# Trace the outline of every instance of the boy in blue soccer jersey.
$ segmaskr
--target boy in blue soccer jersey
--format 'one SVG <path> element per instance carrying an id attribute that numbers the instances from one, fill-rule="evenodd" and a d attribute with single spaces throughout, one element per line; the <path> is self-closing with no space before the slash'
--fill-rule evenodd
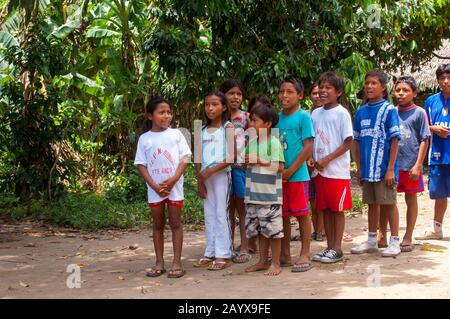
<path id="1" fill-rule="evenodd" d="M 400 243 L 398 235 L 399 229 L 399 215 L 396 209 L 396 187 L 398 176 L 398 165 L 396 161 L 400 136 L 399 118 L 397 110 L 387 99 L 387 77 L 382 71 L 374 70 L 365 75 L 365 94 L 368 102 L 360 107 L 355 114 L 354 125 L 355 155 L 360 183 L 363 187 L 363 201 L 369 205 L 368 219 L 369 229 L 367 241 L 351 249 L 351 253 L 357 254 L 378 252 L 377 233 L 380 211 L 388 217 L 391 230 L 391 236 L 389 246 L 381 254 L 385 257 L 394 257 L 400 253 Z"/>
<path id="2" fill-rule="evenodd" d="M 442 224 L 447 206 L 447 199 L 450 195 L 450 117 L 449 113 L 450 105 L 450 64 L 443 64 L 437 68 L 436 75 L 441 92 L 431 96 L 426 100 L 424 108 L 427 114 L 432 135 L 431 140 L 431 146 L 429 156 L 429 190 L 430 198 L 435 200 L 434 215 L 434 219 L 431 228 L 426 229 L 422 235 L 415 237 L 417 240 L 443 239 Z"/>

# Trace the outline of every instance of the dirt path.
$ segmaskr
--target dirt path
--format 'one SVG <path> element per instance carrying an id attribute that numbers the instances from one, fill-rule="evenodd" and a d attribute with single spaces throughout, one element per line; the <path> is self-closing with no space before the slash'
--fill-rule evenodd
<path id="1" fill-rule="evenodd" d="M 244 273 L 245 264 L 236 264 L 222 272 L 213 272 L 202 269 L 193 268 L 192 263 L 203 253 L 205 236 L 203 231 L 186 231 L 183 255 L 187 275 L 180 279 L 169 279 L 164 276 L 154 279 L 145 277 L 145 269 L 152 266 L 154 255 L 149 229 L 134 229 L 130 231 L 106 231 L 94 233 L 80 232 L 62 228 L 54 228 L 39 222 L 6 223 L 0 220 L 0 298 L 303 298 L 450 298 L 450 222 L 444 223 L 444 240 L 419 244 L 444 250 L 439 252 L 421 250 L 419 245 L 412 253 L 404 253 L 396 258 L 383 258 L 379 255 L 350 255 L 350 247 L 366 239 L 367 214 L 347 218 L 347 230 L 355 238 L 353 243 L 344 243 L 345 261 L 331 265 L 315 264 L 315 268 L 305 273 L 292 273 L 289 268 L 284 268 L 280 276 L 268 279 L 261 273 Z M 431 224 L 433 207 L 426 191 L 419 199 L 419 214 L 416 233 Z M 69 275 L 66 268 L 72 264 L 80 266 L 81 288 L 68 289 L 66 281 Z M 400 194 L 398 198 L 401 215 L 401 236 L 405 229 L 405 210 L 404 197 Z M 166 231 L 166 267 L 170 268 L 171 255 L 170 232 Z M 325 246 L 325 242 L 312 242 L 312 252 L 317 252 Z M 299 242 L 291 242 L 294 259 L 298 254 Z"/>

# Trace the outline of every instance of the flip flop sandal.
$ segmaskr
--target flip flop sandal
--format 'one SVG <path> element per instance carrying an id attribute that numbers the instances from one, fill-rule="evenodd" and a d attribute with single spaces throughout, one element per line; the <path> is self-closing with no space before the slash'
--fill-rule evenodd
<path id="1" fill-rule="evenodd" d="M 324 236 L 320 233 L 316 233 L 316 235 L 315 240 L 318 241 L 324 241 Z"/>
<path id="2" fill-rule="evenodd" d="M 233 257 L 232 261 L 235 263 L 245 263 L 249 262 L 252 257 L 253 256 L 249 253 L 239 253 L 239 254 L 234 257 Z"/>
<path id="3" fill-rule="evenodd" d="M 165 272 L 166 274 L 166 269 L 153 269 L 153 268 L 149 270 L 146 274 L 147 277 L 158 277 L 164 274 Z"/>
<path id="4" fill-rule="evenodd" d="M 214 261 L 214 259 L 205 257 L 201 258 L 200 258 L 198 262 L 194 263 L 193 266 L 197 268 L 205 268 L 210 266 Z"/>
<path id="5" fill-rule="evenodd" d="M 410 245 L 400 245 L 400 248 L 401 252 L 412 252 L 414 248 L 414 245 L 412 244 L 408 244 Z"/>
<path id="6" fill-rule="evenodd" d="M 347 233 L 347 234 L 344 235 L 342 240 L 345 242 L 352 242 L 353 240 L 352 236 L 351 235 Z"/>
<path id="7" fill-rule="evenodd" d="M 303 263 L 295 263 L 291 269 L 291 272 L 305 272 L 313 268 L 314 267 L 312 263 L 310 262 L 305 262 Z"/>
<path id="8" fill-rule="evenodd" d="M 167 276 L 169 278 L 178 278 L 183 277 L 186 273 L 187 272 L 183 269 L 170 269 Z"/>
<path id="9" fill-rule="evenodd" d="M 207 269 L 211 271 L 217 271 L 222 270 L 230 266 L 232 264 L 228 261 L 213 261 L 212 263 Z"/>
<path id="10" fill-rule="evenodd" d="M 291 262 L 280 262 L 280 267 L 289 267 L 293 266 L 293 263 Z"/>

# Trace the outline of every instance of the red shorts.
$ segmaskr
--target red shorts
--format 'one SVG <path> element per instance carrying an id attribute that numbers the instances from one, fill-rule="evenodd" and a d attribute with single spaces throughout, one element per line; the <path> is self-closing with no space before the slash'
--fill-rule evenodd
<path id="1" fill-rule="evenodd" d="M 169 205 L 179 207 L 181 208 L 183 205 L 183 200 L 179 201 L 172 201 L 167 198 L 166 199 L 160 202 L 154 203 L 148 203 L 148 205 L 151 209 L 151 207 L 156 207 L 164 205 L 166 202 Z"/>
<path id="2" fill-rule="evenodd" d="M 423 174 L 422 176 L 422 172 L 419 177 L 416 181 L 409 181 L 409 171 L 400 171 L 399 174 L 397 189 L 397 192 L 403 192 L 407 194 L 414 194 L 419 193 L 424 191 Z"/>
<path id="3" fill-rule="evenodd" d="M 352 201 L 350 184 L 350 180 L 342 179 L 336 179 L 328 178 L 321 176 L 319 173 L 314 179 L 314 184 L 316 188 L 316 195 L 315 204 L 317 210 L 325 210 L 325 209 L 336 212 L 341 212 L 352 209 Z"/>
<path id="4" fill-rule="evenodd" d="M 308 196 L 309 198 L 308 189 L 308 185 L 309 181 L 304 182 L 283 182 L 282 187 L 283 199 L 282 212 L 282 216 L 303 216 L 308 215 L 309 211 L 308 204 Z"/>

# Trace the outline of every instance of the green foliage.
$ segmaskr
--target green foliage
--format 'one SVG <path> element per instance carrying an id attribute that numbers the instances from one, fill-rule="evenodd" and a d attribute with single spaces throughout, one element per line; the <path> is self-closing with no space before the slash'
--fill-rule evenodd
<path id="1" fill-rule="evenodd" d="M 406 64 L 416 67 L 429 58 L 442 41 L 450 38 L 450 2 L 446 0 L 373 0 L 341 1 L 333 0 L 311 1 L 285 0 L 279 1 L 257 0 L 163 0 L 104 1 L 96 0 L 12 0 L 0 2 L 3 10 L 0 19 L 0 190 L 20 198 L 21 203 L 4 201 L 16 206 L 16 216 L 32 211 L 45 211 L 45 218 L 75 225 L 77 220 L 96 225 L 109 225 L 105 222 L 95 220 L 94 212 L 110 209 L 113 215 L 101 214 L 101 218 L 110 218 L 120 225 L 131 224 L 130 217 L 121 215 L 127 205 L 133 207 L 137 220 L 144 220 L 139 203 L 145 202 L 145 185 L 129 162 L 133 159 L 146 104 L 152 94 L 161 94 L 175 103 L 173 126 L 192 128 L 193 119 L 202 118 L 201 102 L 204 95 L 226 78 L 241 78 L 247 89 L 247 99 L 259 92 L 268 94 L 276 102 L 279 80 L 287 74 L 292 74 L 304 80 L 306 91 L 322 71 L 337 70 L 345 79 L 345 91 L 353 111 L 359 106 L 365 73 L 374 67 L 381 67 L 388 71 Z M 185 222 L 199 223 L 203 218 L 201 201 L 195 194 L 195 178 L 191 166 L 186 174 L 184 217 Z M 52 206 L 57 207 L 71 218 L 67 220 Z M 310 107 L 306 98 L 303 107 Z M 79 214 L 69 210 L 79 208 Z M 87 192 L 91 195 L 74 195 Z"/>
<path id="2" fill-rule="evenodd" d="M 362 198 L 359 196 L 352 196 L 352 209 L 347 213 L 353 213 L 357 212 L 361 213 L 364 211 L 362 210 L 367 208 L 367 204 L 363 203 Z"/>

